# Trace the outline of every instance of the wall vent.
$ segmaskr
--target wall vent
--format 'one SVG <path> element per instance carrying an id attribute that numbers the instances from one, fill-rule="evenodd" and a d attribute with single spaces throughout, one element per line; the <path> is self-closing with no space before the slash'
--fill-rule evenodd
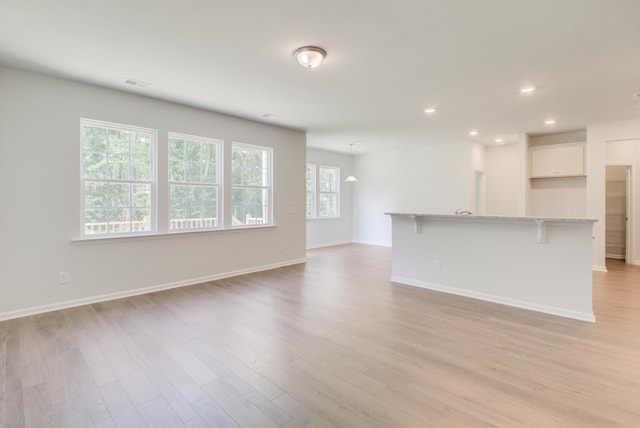
<path id="1" fill-rule="evenodd" d="M 142 88 L 147 88 L 151 86 L 152 85 L 151 83 L 138 80 L 129 78 L 125 78 L 124 83 L 130 85 Z"/>

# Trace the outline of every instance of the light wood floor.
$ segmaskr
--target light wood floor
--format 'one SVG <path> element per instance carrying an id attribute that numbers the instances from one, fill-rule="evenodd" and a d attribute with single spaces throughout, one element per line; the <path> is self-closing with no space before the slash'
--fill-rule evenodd
<path id="1" fill-rule="evenodd" d="M 309 251 L 306 264 L 153 294 L 0 322 L 0 424 L 6 427 L 138 427 L 332 427 L 491 427 L 590 427 L 640 427 L 640 268 L 609 260 L 610 273 L 594 273 L 595 325 L 390 283 L 390 249 L 359 244 Z"/>

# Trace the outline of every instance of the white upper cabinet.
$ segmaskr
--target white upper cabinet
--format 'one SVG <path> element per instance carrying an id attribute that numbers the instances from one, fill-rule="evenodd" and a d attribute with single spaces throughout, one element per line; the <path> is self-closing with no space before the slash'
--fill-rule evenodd
<path id="1" fill-rule="evenodd" d="M 557 152 L 555 149 L 546 147 L 536 147 L 530 149 L 530 177 L 544 177 L 555 176 L 557 171 Z"/>
<path id="2" fill-rule="evenodd" d="M 529 150 L 529 177 L 534 178 L 557 177 L 572 177 L 585 175 L 584 158 L 585 143 L 571 143 L 569 144 L 562 144 L 532 147 Z"/>

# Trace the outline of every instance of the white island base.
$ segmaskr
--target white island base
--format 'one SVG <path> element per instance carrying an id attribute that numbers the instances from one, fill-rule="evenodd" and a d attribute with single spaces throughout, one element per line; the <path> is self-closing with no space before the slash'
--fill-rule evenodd
<path id="1" fill-rule="evenodd" d="M 592 308 L 592 237 L 594 220 L 588 219 L 470 216 L 400 213 L 385 213 L 392 217 L 392 281 L 575 319 L 594 322 L 595 318 Z"/>

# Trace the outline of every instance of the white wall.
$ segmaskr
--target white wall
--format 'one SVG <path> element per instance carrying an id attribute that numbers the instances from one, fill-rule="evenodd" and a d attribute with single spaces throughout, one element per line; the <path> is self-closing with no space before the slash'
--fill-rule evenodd
<path id="1" fill-rule="evenodd" d="M 474 171 L 483 171 L 484 173 L 485 167 L 485 150 L 486 150 L 485 146 L 481 144 L 476 142 L 471 142 L 471 166 Z"/>
<path id="2" fill-rule="evenodd" d="M 412 212 L 453 214 L 457 208 L 473 209 L 471 145 L 468 141 L 426 145 L 422 147 L 402 150 L 396 150 L 359 155 L 354 158 L 354 172 L 359 181 L 354 190 L 354 242 L 391 246 L 391 220 L 384 212 Z"/>
<path id="3" fill-rule="evenodd" d="M 305 133 L 294 131 L 130 94 L 4 67 L 0 67 L 0 215 L 2 234 L 0 242 L 0 319 L 98 299 L 102 296 L 126 295 L 145 287 L 180 285 L 242 272 L 299 262 L 305 258 L 305 199 L 304 195 Z M 228 144 L 233 141 L 269 146 L 274 148 L 274 217 L 277 227 L 254 230 L 242 230 L 159 236 L 151 238 L 127 238 L 78 243 L 71 242 L 80 232 L 79 118 L 89 118 L 157 129 L 159 138 L 159 180 L 167 179 L 162 167 L 166 162 L 167 131 L 172 131 L 223 139 Z M 70 284 L 58 285 L 60 271 L 69 271 Z M 167 195 L 159 193 L 159 203 L 167 203 Z"/>
<path id="4" fill-rule="evenodd" d="M 486 215 L 493 215 L 516 216 L 522 215 L 521 210 L 521 196 L 524 191 L 522 187 L 521 177 L 523 166 L 520 161 L 520 149 L 518 144 L 510 144 L 506 145 L 492 146 L 486 148 L 485 155 L 486 171 L 485 175 L 486 179 Z"/>
<path id="5" fill-rule="evenodd" d="M 546 243 L 536 242 L 537 223 L 532 219 L 511 221 L 502 219 L 497 221 L 484 217 L 425 217 L 421 219 L 421 233 L 416 233 L 414 220 L 406 216 L 393 216 L 392 281 L 397 282 L 582 320 L 593 321 L 592 302 L 591 235 L 592 223 L 588 221 L 551 222 L 546 224 Z"/>
<path id="6" fill-rule="evenodd" d="M 636 139 L 640 138 L 640 120 L 632 120 L 609 123 L 594 124 L 587 127 L 587 152 L 586 156 L 587 172 L 587 217 L 600 220 L 594 226 L 594 245 L 593 264 L 596 269 L 605 270 L 605 203 L 605 171 L 606 155 L 608 142 Z"/>
<path id="7" fill-rule="evenodd" d="M 631 248 L 631 260 L 626 261 L 635 264 L 640 264 L 640 197 L 638 197 L 638 189 L 640 189 L 640 174 L 637 172 L 640 167 L 640 139 L 634 140 L 611 141 L 606 143 L 606 165 L 627 165 L 631 166 L 631 187 L 632 191 L 631 206 L 631 217 L 628 225 L 631 229 L 631 242 L 627 243 Z M 623 177 L 623 183 L 627 178 Z"/>
<path id="8" fill-rule="evenodd" d="M 472 194 L 472 198 L 467 208 L 476 215 L 484 215 L 486 212 L 486 176 L 485 172 L 486 168 L 486 164 L 485 160 L 486 154 L 486 150 L 485 146 L 476 142 L 471 142 L 471 185 L 473 190 Z"/>
<path id="9" fill-rule="evenodd" d="M 586 141 L 586 131 L 584 130 L 569 132 L 557 133 L 542 135 L 531 136 L 529 139 L 529 146 L 532 147 L 548 145 L 569 143 L 578 142 L 582 142 Z"/>
<path id="10" fill-rule="evenodd" d="M 352 171 L 353 166 L 352 161 L 353 157 L 351 155 L 311 148 L 307 148 L 307 163 L 313 163 L 317 165 L 339 167 L 341 175 L 340 190 L 340 217 L 328 219 L 313 219 L 307 220 L 306 243 L 306 248 L 314 248 L 326 246 L 343 244 L 352 242 L 353 230 L 353 191 L 354 187 L 360 184 L 357 182 L 351 183 L 343 181 Z"/>
<path id="11" fill-rule="evenodd" d="M 526 215 L 531 216 L 585 218 L 587 214 L 587 189 L 587 177 L 564 177 L 562 178 L 549 178 L 529 180 L 527 191 L 527 208 Z M 586 131 L 574 131 L 576 132 L 559 133 L 537 136 L 530 136 L 529 141 L 529 146 L 534 147 L 586 141 Z M 528 163 L 524 168 L 528 168 Z"/>
<path id="12" fill-rule="evenodd" d="M 535 179 L 531 180 L 529 198 L 529 216 L 548 217 L 586 218 L 586 184 L 587 182 L 585 177 L 565 177 L 563 178 L 555 178 Z"/>

